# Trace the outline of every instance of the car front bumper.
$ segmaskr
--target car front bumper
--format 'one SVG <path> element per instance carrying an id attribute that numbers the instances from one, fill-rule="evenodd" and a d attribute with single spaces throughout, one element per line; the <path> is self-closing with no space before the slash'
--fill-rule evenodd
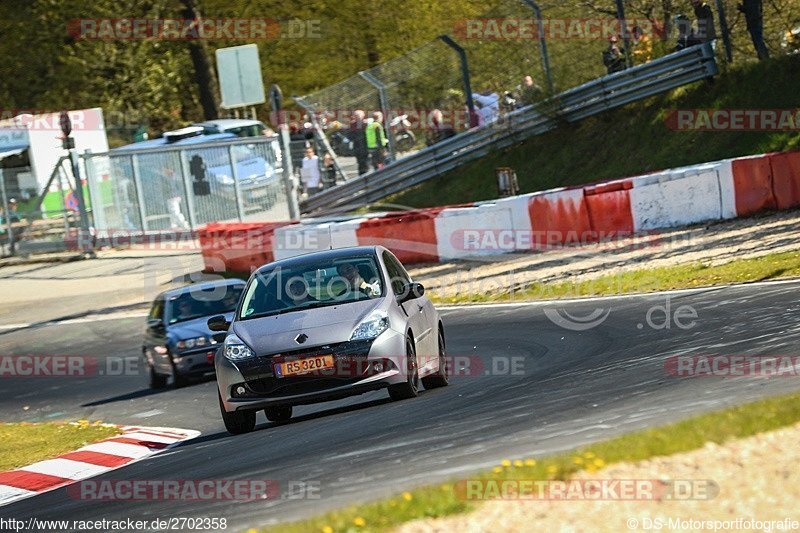
<path id="1" fill-rule="evenodd" d="M 309 404 L 338 399 L 380 389 L 406 380 L 405 363 L 405 335 L 388 329 L 367 346 L 356 343 L 341 343 L 330 349 L 323 347 L 308 348 L 310 355 L 333 352 L 338 369 L 331 375 L 310 375 L 280 378 L 273 374 L 273 364 L 283 360 L 282 354 L 257 357 L 253 360 L 232 362 L 220 350 L 215 359 L 219 393 L 226 411 L 257 410 L 272 406 Z M 384 371 L 376 372 L 371 365 L 377 362 L 383 363 Z M 234 391 L 242 386 L 246 394 L 239 394 Z M 348 357 L 354 360 L 340 364 Z M 347 370 L 338 374 L 341 369 Z"/>

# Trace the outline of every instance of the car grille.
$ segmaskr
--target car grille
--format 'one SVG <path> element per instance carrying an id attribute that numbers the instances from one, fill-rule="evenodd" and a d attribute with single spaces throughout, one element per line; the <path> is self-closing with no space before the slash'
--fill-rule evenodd
<path id="1" fill-rule="evenodd" d="M 249 389 L 254 393 L 260 396 L 274 395 L 279 396 L 317 392 L 355 382 L 363 378 L 368 373 L 367 359 L 372 343 L 371 339 L 366 341 L 352 341 L 284 352 L 258 357 L 237 363 Z M 273 364 L 301 356 L 305 357 L 317 355 L 334 355 L 335 369 L 348 369 L 345 373 L 339 374 L 338 370 L 332 375 L 307 375 L 278 378 L 273 374 Z"/>

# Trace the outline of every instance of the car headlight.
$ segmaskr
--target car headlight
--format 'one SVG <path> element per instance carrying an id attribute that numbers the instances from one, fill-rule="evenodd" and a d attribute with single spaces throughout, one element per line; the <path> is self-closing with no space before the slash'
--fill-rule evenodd
<path id="1" fill-rule="evenodd" d="M 206 345 L 207 341 L 206 337 L 203 336 L 199 337 L 181 340 L 176 343 L 177 348 L 180 350 L 187 350 L 192 349 L 196 347 L 202 347 Z"/>
<path id="2" fill-rule="evenodd" d="M 351 336 L 351 340 L 360 340 L 373 339 L 377 337 L 389 328 L 389 319 L 387 314 L 382 311 L 375 311 L 367 317 L 356 327 Z"/>
<path id="3" fill-rule="evenodd" d="M 241 360 L 254 357 L 254 352 L 235 335 L 230 335 L 225 341 L 225 347 L 224 352 L 226 357 L 231 360 Z"/>

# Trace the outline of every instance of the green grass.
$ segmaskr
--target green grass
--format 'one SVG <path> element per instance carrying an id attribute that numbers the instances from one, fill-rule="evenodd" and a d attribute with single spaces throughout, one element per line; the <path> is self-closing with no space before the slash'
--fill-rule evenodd
<path id="1" fill-rule="evenodd" d="M 82 421 L 76 424 L 58 423 L 6 423 L 0 424 L 0 472 L 28 465 L 35 462 L 55 457 L 59 455 L 73 451 L 81 447 L 113 436 L 120 433 L 119 428 Z"/>
<path id="2" fill-rule="evenodd" d="M 800 132 L 702 132 L 672 131 L 663 123 L 667 114 L 674 109 L 745 108 L 752 109 L 800 108 L 800 93 L 797 89 L 797 73 L 800 69 L 800 55 L 779 57 L 762 63 L 739 63 L 716 78 L 713 84 L 701 82 L 572 124 L 562 126 L 553 131 L 491 154 L 387 199 L 391 203 L 415 207 L 426 207 L 492 199 L 497 197 L 495 168 L 506 166 L 516 169 L 521 192 L 526 193 L 557 187 L 635 175 L 652 171 L 746 155 L 800 148 Z"/>
<path id="3" fill-rule="evenodd" d="M 658 268 L 635 270 L 601 276 L 594 279 L 575 282 L 533 283 L 525 288 L 511 292 L 480 294 L 466 294 L 439 298 L 432 289 L 432 300 L 438 303 L 479 303 L 550 299 L 639 293 L 761 281 L 800 276 L 800 251 L 769 254 L 758 258 L 734 260 L 724 264 L 712 266 L 702 263 L 694 263 Z"/>
<path id="4" fill-rule="evenodd" d="M 661 427 L 627 434 L 571 451 L 537 459 L 506 460 L 492 470 L 471 475 L 469 479 L 487 480 L 519 479 L 530 480 L 565 479 L 581 470 L 594 471 L 606 465 L 623 461 L 638 461 L 698 449 L 708 442 L 722 444 L 733 439 L 747 437 L 797 423 L 800 419 L 800 393 L 786 396 L 775 397 L 699 416 Z M 447 483 L 418 488 L 389 499 L 346 508 L 303 521 L 275 526 L 271 530 L 284 532 L 383 531 L 413 519 L 451 515 L 471 510 L 475 504 L 464 501 L 454 487 L 458 480 Z"/>

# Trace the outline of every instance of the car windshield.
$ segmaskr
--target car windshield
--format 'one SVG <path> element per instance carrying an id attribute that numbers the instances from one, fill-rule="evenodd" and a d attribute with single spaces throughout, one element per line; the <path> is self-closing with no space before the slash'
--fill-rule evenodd
<path id="1" fill-rule="evenodd" d="M 260 272 L 252 279 L 246 291 L 239 318 L 244 319 L 254 318 L 320 307 L 344 304 L 381 297 L 384 293 L 382 278 L 373 256 L 361 256 L 314 261 L 290 267 L 282 267 Z"/>
<path id="2" fill-rule="evenodd" d="M 186 293 L 168 299 L 168 309 L 169 323 L 173 324 L 203 317 L 208 317 L 235 311 L 243 290 L 243 285 L 219 286 L 208 289 L 193 289 Z"/>

